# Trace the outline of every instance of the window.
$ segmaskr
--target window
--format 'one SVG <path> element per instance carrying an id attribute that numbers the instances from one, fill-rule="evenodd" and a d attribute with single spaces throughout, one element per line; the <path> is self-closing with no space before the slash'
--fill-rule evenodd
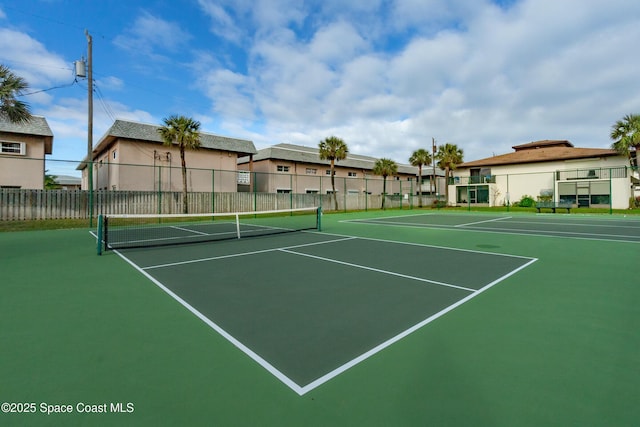
<path id="1" fill-rule="evenodd" d="M 241 185 L 250 185 L 251 181 L 251 176 L 250 172 L 246 171 L 238 171 L 237 174 L 237 183 Z"/>
<path id="2" fill-rule="evenodd" d="M 0 154 L 26 155 L 26 144 L 22 142 L 12 142 L 0 141 Z"/>
<path id="3" fill-rule="evenodd" d="M 606 194 L 602 194 L 598 195 L 591 195 L 591 201 L 590 199 L 591 204 L 596 205 L 609 205 L 610 203 L 610 195 Z"/>
<path id="4" fill-rule="evenodd" d="M 310 174 L 315 175 L 317 173 L 317 169 L 313 168 L 306 168 L 306 174 Z"/>
<path id="5" fill-rule="evenodd" d="M 306 192 L 306 194 L 319 194 L 319 191 L 315 189 L 307 189 Z"/>
<path id="6" fill-rule="evenodd" d="M 355 172 L 348 172 L 348 176 L 351 177 L 356 177 L 357 175 L 357 173 Z"/>
<path id="7" fill-rule="evenodd" d="M 331 175 L 331 170 L 329 169 L 328 168 L 325 172 L 326 175 Z M 334 177 L 336 173 L 335 172 L 334 170 Z"/>
<path id="8" fill-rule="evenodd" d="M 277 171 L 280 172 L 289 172 L 289 166 L 282 165 L 278 165 L 277 167 Z"/>
<path id="9" fill-rule="evenodd" d="M 114 161 L 117 157 L 117 150 L 114 150 L 112 154 Z"/>
<path id="10" fill-rule="evenodd" d="M 275 191 L 279 194 L 287 194 L 291 193 L 291 189 L 278 189 Z"/>

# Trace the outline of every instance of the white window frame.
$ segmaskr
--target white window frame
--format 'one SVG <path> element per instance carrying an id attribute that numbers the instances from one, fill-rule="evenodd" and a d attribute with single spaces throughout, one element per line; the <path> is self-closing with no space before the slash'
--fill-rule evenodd
<path id="1" fill-rule="evenodd" d="M 277 165 L 277 171 L 280 172 L 289 172 L 290 167 L 287 165 Z"/>
<path id="2" fill-rule="evenodd" d="M 0 141 L 0 154 L 15 155 L 26 156 L 26 142 L 8 141 Z M 10 148 L 10 144 L 12 146 L 17 145 L 19 148 L 17 152 L 14 148 Z"/>

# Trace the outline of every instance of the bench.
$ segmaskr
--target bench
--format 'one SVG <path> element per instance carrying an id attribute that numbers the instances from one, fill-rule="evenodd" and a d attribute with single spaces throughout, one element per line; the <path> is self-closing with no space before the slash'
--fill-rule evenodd
<path id="1" fill-rule="evenodd" d="M 542 209 L 551 209 L 555 213 L 557 209 L 566 209 L 569 214 L 572 207 L 572 203 L 568 202 L 564 202 L 542 201 L 538 201 L 535 206 L 539 214 Z"/>

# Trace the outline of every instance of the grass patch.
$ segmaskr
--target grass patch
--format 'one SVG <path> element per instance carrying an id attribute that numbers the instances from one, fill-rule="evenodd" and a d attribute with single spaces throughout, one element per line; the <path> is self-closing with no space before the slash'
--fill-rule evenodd
<path id="1" fill-rule="evenodd" d="M 89 219 L 48 219 L 46 220 L 24 220 L 0 221 L 0 232 L 24 231 L 37 230 L 73 229 L 76 228 L 89 228 Z M 97 223 L 97 220 L 94 220 L 94 227 Z"/>

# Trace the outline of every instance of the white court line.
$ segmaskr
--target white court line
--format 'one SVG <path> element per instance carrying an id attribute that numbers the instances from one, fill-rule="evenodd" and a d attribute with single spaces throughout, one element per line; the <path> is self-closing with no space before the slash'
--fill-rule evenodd
<path id="1" fill-rule="evenodd" d="M 300 386 L 256 353 L 236 339 L 222 328 L 160 282 L 117 250 L 113 250 L 115 253 L 197 317 L 261 366 L 296 393 L 301 396 L 316 388 L 361 362 L 365 360 L 426 325 L 463 304 L 476 296 L 537 261 L 535 258 L 529 258 L 528 262 L 477 290 L 459 287 L 458 288 L 470 291 L 469 295 L 444 309 L 382 343 L 321 377 L 304 386 Z M 331 243 L 360 238 L 358 237 L 347 236 L 347 238 L 309 244 L 291 246 L 290 248 L 309 246 L 317 244 Z M 282 251 L 297 255 L 310 256 L 305 254 L 294 252 L 284 248 L 275 248 L 268 251 Z M 396 242 L 377 239 L 363 239 L 367 240 L 376 240 L 384 242 L 403 244 L 402 242 Z M 461 250 L 461 251 L 485 253 L 485 252 Z M 501 254 L 487 253 L 493 255 L 500 256 Z M 409 244 L 420 246 L 427 246 L 429 245 Z M 245 254 L 236 254 L 240 257 Z M 519 258 L 527 257 L 513 256 Z M 413 278 L 419 280 L 426 280 Z"/>
<path id="2" fill-rule="evenodd" d="M 312 246 L 355 239 L 358 237 L 345 237 L 345 238 L 297 245 L 289 246 L 281 248 L 271 248 L 262 250 L 232 254 L 198 259 L 162 264 L 143 267 L 141 268 L 145 270 L 168 267 L 189 264 L 217 260 L 221 259 L 251 255 L 276 251 L 284 249 L 291 249 L 301 247 Z"/>
<path id="3" fill-rule="evenodd" d="M 453 227 L 465 227 L 467 226 L 479 224 L 491 222 L 500 221 L 508 219 L 509 219 L 513 218 L 509 216 L 510 217 L 503 217 L 490 219 L 488 220 L 478 221 L 470 223 L 456 225 Z"/>
<path id="4" fill-rule="evenodd" d="M 208 235 L 208 233 L 202 232 L 195 230 L 190 229 L 176 226 L 171 226 L 169 227 L 175 229 L 179 230 L 197 234 L 202 235 Z"/>
<path id="5" fill-rule="evenodd" d="M 416 246 L 461 252 L 475 253 L 496 256 L 510 257 L 514 258 L 531 259 L 531 257 L 516 255 L 499 253 L 484 251 L 451 247 L 442 246 L 426 244 L 422 243 L 406 242 L 401 242 L 385 239 L 374 238 L 358 236 L 354 238 L 365 240 L 375 241 L 403 245 Z M 340 234 L 321 232 L 321 234 L 326 235 L 330 235 L 338 237 L 348 237 Z M 425 228 L 423 227 L 417 227 L 420 228 Z"/>
<path id="6" fill-rule="evenodd" d="M 455 285 L 437 281 L 406 275 L 385 270 L 378 269 L 361 265 L 346 262 L 328 258 L 293 251 L 286 249 L 279 249 L 280 251 L 292 254 L 318 259 L 323 261 L 335 263 L 352 267 L 400 277 L 447 287 L 454 288 L 470 292 L 474 292 L 477 290 Z"/>
<path id="7" fill-rule="evenodd" d="M 639 244 L 640 240 L 632 240 L 640 238 L 634 237 L 630 240 L 624 239 L 614 239 L 605 237 L 630 237 L 625 235 L 608 235 L 587 233 L 580 233 L 587 237 L 566 235 L 557 235 L 558 233 L 562 234 L 563 232 L 544 231 L 527 229 L 483 228 L 482 227 L 474 228 L 455 228 L 454 226 L 433 224 L 419 224 L 397 223 L 379 223 L 352 221 L 347 221 L 362 225 L 369 225 L 398 227 L 422 229 L 442 229 L 460 232 L 471 232 L 495 234 L 505 234 L 519 236 L 572 239 L 596 241 Z M 544 234 L 547 233 L 556 233 L 556 235 L 552 234 Z M 446 248 L 450 250 L 455 248 Z"/>
<path id="8" fill-rule="evenodd" d="M 471 294 L 422 321 L 366 352 L 305 386 L 301 387 L 301 391 L 300 396 L 314 389 L 356 365 L 381 351 L 435 320 L 467 302 L 473 298 L 514 274 L 534 263 L 538 260 L 534 258 L 527 263 L 497 279 Z"/>
<path id="9" fill-rule="evenodd" d="M 583 227 L 588 228 L 588 227 L 611 228 L 636 229 L 640 226 L 633 224 L 628 224 L 623 225 L 619 222 L 612 224 L 605 224 L 607 225 L 599 224 L 588 223 L 570 222 L 560 222 L 538 221 L 521 221 L 516 220 L 508 222 L 511 224 L 532 224 L 549 225 L 567 227 Z"/>
<path id="10" fill-rule="evenodd" d="M 260 365 L 286 385 L 300 395 L 304 394 L 301 387 L 268 362 L 239 341 L 214 322 L 172 291 L 117 250 L 113 251 L 147 278 L 206 324 L 217 332 L 244 353 Z"/>
<path id="11" fill-rule="evenodd" d="M 378 220 L 383 221 L 387 219 L 403 218 L 410 217 L 423 216 L 427 216 L 438 215 L 435 213 L 421 213 L 417 214 L 405 215 L 385 216 L 374 218 L 365 218 L 359 219 L 343 220 L 338 222 L 365 222 L 376 221 Z"/>

